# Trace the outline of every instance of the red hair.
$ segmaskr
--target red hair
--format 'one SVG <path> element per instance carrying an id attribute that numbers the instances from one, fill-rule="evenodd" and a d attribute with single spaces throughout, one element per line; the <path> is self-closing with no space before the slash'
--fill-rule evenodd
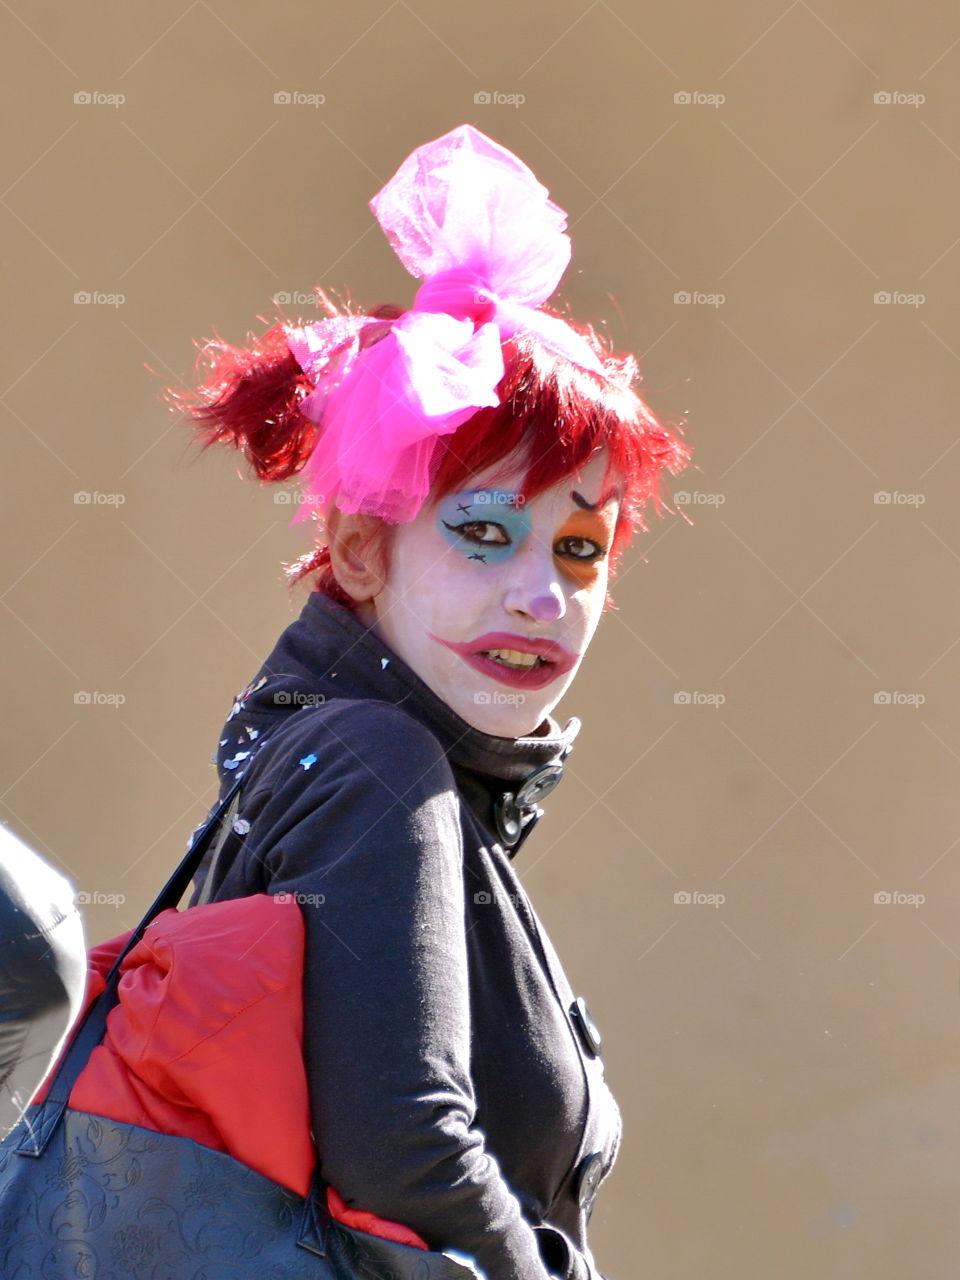
<path id="1" fill-rule="evenodd" d="M 610 558 L 611 579 L 616 571 L 616 562 L 638 526 L 647 532 L 642 510 L 650 500 L 659 514 L 665 506 L 659 488 L 663 470 L 676 474 L 690 462 L 690 448 L 671 427 L 660 423 L 633 386 L 640 378 L 634 357 L 612 353 L 591 327 L 571 324 L 589 343 L 603 363 L 606 376 L 595 374 L 550 351 L 533 336 L 520 334 L 503 343 L 505 373 L 498 387 L 499 406 L 481 409 L 451 434 L 438 439 L 428 504 L 467 487 L 476 475 L 504 462 L 504 473 L 514 470 L 518 457 L 525 469 L 522 492 L 526 501 L 575 474 L 602 448 L 609 454 L 608 472 L 622 481 L 621 502 Z M 313 388 L 286 343 L 283 323 L 276 323 L 259 337 L 248 333 L 247 347 L 235 347 L 218 337 L 203 343 L 197 363 L 197 386 L 189 390 L 166 388 L 165 397 L 175 410 L 188 414 L 202 449 L 224 442 L 242 451 L 261 481 L 288 481 L 305 465 L 321 428 L 300 412 L 300 404 Z M 351 608 L 357 603 L 337 583 L 325 544 L 283 566 L 290 587 L 309 574 L 316 574 L 314 587 Z M 398 318 L 403 309 L 386 305 L 369 314 L 380 319 Z M 372 538 L 385 538 L 392 526 L 381 521 Z"/>

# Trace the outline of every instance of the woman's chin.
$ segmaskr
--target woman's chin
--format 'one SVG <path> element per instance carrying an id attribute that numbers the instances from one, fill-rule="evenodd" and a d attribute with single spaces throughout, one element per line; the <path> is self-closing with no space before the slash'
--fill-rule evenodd
<path id="1" fill-rule="evenodd" d="M 497 690 L 495 691 L 478 691 L 460 698 L 454 710 L 471 726 L 489 735 L 513 739 L 532 735 L 541 724 L 548 713 L 548 705 L 542 698 L 534 699 L 528 694 L 513 690 Z"/>

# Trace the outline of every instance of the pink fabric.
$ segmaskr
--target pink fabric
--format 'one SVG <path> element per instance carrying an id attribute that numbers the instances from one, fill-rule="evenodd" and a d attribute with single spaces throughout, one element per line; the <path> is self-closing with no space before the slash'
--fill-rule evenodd
<path id="1" fill-rule="evenodd" d="M 324 510 L 334 498 L 343 512 L 363 511 L 399 523 L 414 519 L 430 489 L 430 464 L 438 438 L 454 431 L 480 408 L 499 404 L 496 388 L 504 372 L 501 342 L 519 332 L 534 332 L 549 348 L 601 375 L 603 368 L 590 346 L 563 321 L 536 309 L 554 292 L 571 256 L 565 216 L 522 160 L 471 126 L 465 124 L 414 151 L 369 204 L 406 270 L 423 281 L 411 309 L 394 322 L 359 316 L 336 317 L 285 331 L 289 347 L 316 389 L 301 403 L 304 415 L 323 426 L 316 446 L 300 474 L 306 500 L 293 523 Z"/>

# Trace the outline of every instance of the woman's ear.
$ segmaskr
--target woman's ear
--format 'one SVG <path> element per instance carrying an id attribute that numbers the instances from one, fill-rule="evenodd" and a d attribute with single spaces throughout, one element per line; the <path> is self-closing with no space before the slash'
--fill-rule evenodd
<path id="1" fill-rule="evenodd" d="M 344 513 L 332 505 L 325 521 L 326 538 L 332 568 L 339 585 L 359 604 L 376 598 L 386 583 L 386 550 L 381 521 L 378 517 L 359 513 Z"/>

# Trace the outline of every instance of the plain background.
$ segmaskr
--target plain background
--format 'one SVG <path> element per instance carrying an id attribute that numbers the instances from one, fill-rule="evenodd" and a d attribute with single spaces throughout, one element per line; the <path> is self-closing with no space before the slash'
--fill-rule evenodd
<path id="1" fill-rule="evenodd" d="M 645 394 L 662 419 L 684 422 L 698 465 L 667 486 L 690 517 L 656 515 L 624 562 L 611 613 L 559 714 L 584 720 L 580 743 L 519 868 L 569 973 L 603 1030 L 608 1079 L 624 1110 L 624 1148 L 590 1224 L 598 1265 L 611 1278 L 953 1278 L 960 1253 L 960 851 L 957 832 L 960 525 L 957 518 L 960 246 L 960 23 L 953 5 L 740 0 L 727 4 L 353 2 L 66 4 L 13 0 L 2 7 L 4 341 L 2 345 L 4 701 L 2 818 L 88 893 L 91 942 L 132 927 L 215 794 L 211 759 L 225 714 L 304 599 L 287 593 L 279 567 L 307 549 L 303 526 L 225 450 L 200 456 L 158 398 L 160 384 L 190 375 L 197 340 L 219 332 L 235 342 L 278 316 L 274 296 L 328 286 L 369 305 L 414 294 L 365 204 L 413 147 L 467 120 L 518 152 L 569 213 L 575 255 L 559 296 L 642 358 Z M 325 95 L 322 105 L 274 102 L 276 94 Z"/>

